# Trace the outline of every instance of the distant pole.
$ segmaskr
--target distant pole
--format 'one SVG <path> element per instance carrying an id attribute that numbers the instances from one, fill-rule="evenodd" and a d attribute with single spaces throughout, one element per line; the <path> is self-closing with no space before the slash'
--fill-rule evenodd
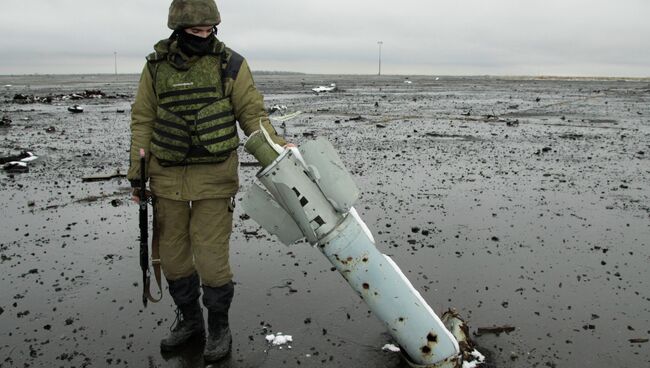
<path id="1" fill-rule="evenodd" d="M 383 41 L 378 41 L 377 43 L 379 47 L 379 64 L 378 75 L 381 76 L 381 63 L 382 49 Z"/>
<path id="2" fill-rule="evenodd" d="M 114 64 L 115 76 L 116 82 L 118 78 L 117 75 L 118 75 L 117 72 L 117 53 L 115 50 L 114 55 Z"/>

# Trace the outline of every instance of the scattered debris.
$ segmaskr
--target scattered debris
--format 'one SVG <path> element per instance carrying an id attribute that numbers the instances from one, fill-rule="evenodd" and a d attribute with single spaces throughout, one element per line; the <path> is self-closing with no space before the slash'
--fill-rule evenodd
<path id="1" fill-rule="evenodd" d="M 4 115 L 0 121 L 0 127 L 7 127 L 11 125 L 12 121 L 9 117 L 5 116 Z"/>
<path id="2" fill-rule="evenodd" d="M 515 329 L 515 327 L 507 325 L 503 325 L 505 326 L 484 327 L 480 327 L 478 328 L 476 333 L 475 334 L 476 336 L 480 336 L 486 334 L 496 334 L 497 336 L 504 332 L 507 333 L 513 332 Z"/>
<path id="3" fill-rule="evenodd" d="M 477 140 L 479 139 L 475 137 L 470 135 L 445 134 L 443 134 L 435 132 L 427 132 L 426 131 L 425 136 L 442 139 L 459 140 L 463 140 L 468 141 L 473 140 Z"/>
<path id="4" fill-rule="evenodd" d="M 69 111 L 73 113 L 82 113 L 84 110 L 85 109 L 81 106 L 76 104 L 68 108 L 68 112 Z"/>
<path id="5" fill-rule="evenodd" d="M 277 104 L 267 109 L 267 113 L 270 115 L 276 113 L 276 112 L 280 112 L 280 114 L 284 115 L 284 112 L 288 109 L 286 105 L 279 105 Z"/>
<path id="6" fill-rule="evenodd" d="M 14 156 L 0 157 L 0 164 L 4 164 L 13 161 L 20 161 L 26 158 L 35 157 L 32 152 L 24 151 L 23 151 L 19 154 Z"/>
<path id="7" fill-rule="evenodd" d="M 126 178 L 126 174 L 122 174 L 118 168 L 115 173 L 106 175 L 96 175 L 84 177 L 82 178 L 82 182 L 88 182 L 107 181 L 116 178 Z"/>
<path id="8" fill-rule="evenodd" d="M 25 173 L 29 172 L 29 169 L 26 163 L 17 161 L 13 161 L 7 163 L 3 165 L 3 169 L 9 173 Z"/>
<path id="9" fill-rule="evenodd" d="M 579 139 L 584 138 L 584 136 L 583 134 L 569 133 L 567 134 L 563 134 L 559 136 L 559 138 L 566 139 L 576 140 Z"/>
<path id="10" fill-rule="evenodd" d="M 100 90 L 86 90 L 82 93 L 74 93 L 63 95 L 64 94 L 56 95 L 49 95 L 41 97 L 40 96 L 21 94 L 15 94 L 13 98 L 13 103 L 24 104 L 42 103 L 49 104 L 55 101 L 75 100 L 90 99 L 94 99 L 107 98 L 111 99 L 120 98 L 130 98 L 129 95 L 119 93 L 113 96 L 108 96 Z"/>
<path id="11" fill-rule="evenodd" d="M 646 343 L 650 341 L 648 338 L 633 338 L 628 340 L 630 341 L 628 342 L 633 343 Z"/>
<path id="12" fill-rule="evenodd" d="M 43 97 L 39 97 L 32 95 L 19 94 L 15 94 L 13 98 L 13 102 L 16 103 L 21 104 L 44 103 L 51 103 L 54 99 L 50 96 Z"/>
<path id="13" fill-rule="evenodd" d="M 56 132 L 56 128 L 52 126 L 51 126 L 47 128 L 46 127 L 45 132 L 49 133 L 53 133 Z"/>
<path id="14" fill-rule="evenodd" d="M 24 151 L 19 154 L 20 155 L 4 157 L 0 158 L 0 164 L 3 164 L 3 169 L 7 172 L 12 174 L 15 173 L 25 173 L 29 172 L 29 169 L 27 163 L 38 159 L 32 152 Z"/>
<path id="15" fill-rule="evenodd" d="M 321 86 L 314 88 L 312 88 L 312 91 L 316 93 L 316 94 L 323 93 L 335 92 L 339 90 L 338 89 L 337 84 L 333 83 L 329 86 Z"/>
<path id="16" fill-rule="evenodd" d="M 412 84 L 412 81 L 408 80 L 408 77 L 404 82 L 404 84 Z"/>
<path id="17" fill-rule="evenodd" d="M 302 114 L 302 111 L 297 111 L 292 113 L 281 115 L 281 116 L 270 118 L 275 122 L 284 122 L 292 119 Z"/>

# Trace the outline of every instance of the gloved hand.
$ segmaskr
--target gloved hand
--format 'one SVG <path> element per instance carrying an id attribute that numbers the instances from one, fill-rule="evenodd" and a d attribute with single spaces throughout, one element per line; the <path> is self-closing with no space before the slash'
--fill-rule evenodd
<path id="1" fill-rule="evenodd" d="M 138 187 L 134 187 L 132 191 L 132 200 L 137 204 L 141 203 L 140 202 L 140 190 L 142 190 Z M 146 198 L 144 199 L 148 200 L 152 197 L 152 193 L 148 190 L 146 190 L 145 192 Z"/>

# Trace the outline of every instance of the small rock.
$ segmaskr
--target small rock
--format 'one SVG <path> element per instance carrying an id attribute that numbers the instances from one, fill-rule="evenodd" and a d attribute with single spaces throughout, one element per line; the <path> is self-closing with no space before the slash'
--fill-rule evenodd
<path id="1" fill-rule="evenodd" d="M 510 359 L 514 361 L 515 360 L 519 358 L 519 355 L 515 352 L 514 351 L 510 353 Z"/>

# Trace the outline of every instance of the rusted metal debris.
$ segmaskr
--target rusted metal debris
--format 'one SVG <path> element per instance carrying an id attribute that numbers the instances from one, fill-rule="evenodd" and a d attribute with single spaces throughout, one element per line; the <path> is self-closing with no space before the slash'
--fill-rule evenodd
<path id="1" fill-rule="evenodd" d="M 97 175 L 85 177 L 82 178 L 82 182 L 88 182 L 107 181 L 116 178 L 126 178 L 126 174 L 122 174 L 119 170 L 115 172 L 117 173 L 105 175 Z"/>
<path id="2" fill-rule="evenodd" d="M 497 336 L 504 332 L 507 333 L 513 332 L 516 328 L 514 326 L 504 325 L 505 326 L 483 327 L 479 327 L 474 335 L 479 336 L 486 334 L 496 334 Z"/>
<path id="3" fill-rule="evenodd" d="M 632 343 L 646 343 L 650 341 L 648 338 L 632 338 L 634 339 L 629 339 L 629 342 Z"/>
<path id="4" fill-rule="evenodd" d="M 22 161 L 20 160 L 33 156 L 27 151 L 22 151 L 20 154 L 11 156 L 1 157 L 0 158 L 0 164 L 3 164 L 8 163 L 14 161 Z"/>

